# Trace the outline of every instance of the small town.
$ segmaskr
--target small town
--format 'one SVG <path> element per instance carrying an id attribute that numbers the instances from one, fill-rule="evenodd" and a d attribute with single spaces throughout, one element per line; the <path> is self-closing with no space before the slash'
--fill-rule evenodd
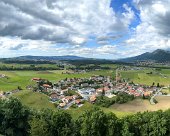
<path id="1" fill-rule="evenodd" d="M 135 84 L 133 83 L 123 82 L 119 76 L 116 77 L 116 80 L 112 80 L 111 76 L 106 76 L 96 75 L 89 78 L 67 78 L 63 80 L 58 81 L 58 82 L 53 84 L 50 82 L 45 82 L 47 81 L 40 78 L 33 78 L 32 81 L 36 82 L 39 86 L 36 91 L 47 94 L 49 98 L 52 103 L 56 103 L 57 101 L 57 107 L 59 108 L 68 109 L 73 105 L 77 105 L 75 106 L 80 107 L 83 105 L 84 101 L 88 101 L 93 104 L 94 104 L 98 96 L 99 96 L 103 95 L 109 98 L 115 97 L 117 93 L 122 92 L 126 93 L 135 97 L 146 97 L 144 98 L 151 97 L 151 96 L 159 91 L 160 87 L 154 86 L 150 86 Z"/>
<path id="2" fill-rule="evenodd" d="M 144 68 L 131 67 L 125 66 L 124 67 L 118 68 L 116 71 L 116 75 L 115 79 L 114 79 L 109 76 L 95 75 L 88 78 L 66 78 L 57 82 L 53 83 L 45 79 L 35 77 L 31 79 L 31 82 L 35 84 L 34 86 L 32 85 L 27 86 L 26 89 L 31 90 L 34 92 L 37 92 L 46 94 L 49 98 L 50 102 L 55 104 L 57 108 L 62 109 L 68 109 L 72 106 L 77 107 L 81 107 L 85 101 L 87 101 L 93 104 L 95 103 L 99 95 L 100 96 L 104 96 L 109 98 L 113 98 L 117 94 L 121 92 L 134 96 L 134 98 L 140 97 L 141 98 L 147 98 L 149 99 L 151 104 L 156 104 L 152 101 L 156 93 L 157 94 L 162 95 L 161 91 L 161 87 L 157 85 L 148 86 L 146 85 L 134 84 L 133 82 L 129 82 L 125 79 L 122 79 L 121 76 L 118 71 L 135 70 L 140 70 Z M 18 87 L 18 88 L 9 92 L 5 92 L 5 94 L 2 90 L 0 93 L 0 98 L 5 98 L 14 93 L 16 93 L 20 91 L 20 87 Z M 7 77 L 4 73 L 3 75 L 2 73 L 1 78 L 5 78 Z"/>

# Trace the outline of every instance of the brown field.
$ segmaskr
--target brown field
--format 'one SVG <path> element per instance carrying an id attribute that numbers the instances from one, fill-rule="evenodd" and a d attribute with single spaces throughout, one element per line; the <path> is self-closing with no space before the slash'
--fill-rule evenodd
<path id="1" fill-rule="evenodd" d="M 158 96 L 157 98 L 156 96 L 156 100 L 159 102 L 157 104 L 153 105 L 152 106 L 148 100 L 136 99 L 127 103 L 123 104 L 115 104 L 112 106 L 110 107 L 118 111 L 129 112 L 134 112 L 132 113 L 137 112 L 152 111 L 161 110 L 165 110 L 170 108 L 170 97 L 166 96 L 168 97 L 164 96 L 166 97 L 162 96 Z"/>

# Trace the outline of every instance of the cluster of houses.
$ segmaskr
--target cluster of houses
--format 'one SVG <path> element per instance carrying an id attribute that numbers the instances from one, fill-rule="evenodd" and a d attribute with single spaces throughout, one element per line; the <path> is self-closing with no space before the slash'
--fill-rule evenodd
<path id="1" fill-rule="evenodd" d="M 85 100 L 92 102 L 93 103 L 96 99 L 97 96 L 104 94 L 106 96 L 111 97 L 115 96 L 113 94 L 113 81 L 112 81 L 110 76 L 93 76 L 89 78 L 67 78 L 63 80 L 58 81 L 58 82 L 53 84 L 53 85 L 45 83 L 40 85 L 44 89 L 39 91 L 43 92 L 42 91 L 49 95 L 50 101 L 55 103 L 58 102 L 58 107 L 61 108 L 68 108 L 73 104 L 77 104 L 75 105 L 79 106 L 83 103 L 81 102 Z M 39 78 L 33 78 L 32 81 L 34 81 L 38 83 L 43 79 Z M 74 95 L 68 93 L 71 91 L 74 92 Z"/>
<path id="2" fill-rule="evenodd" d="M 58 108 L 62 108 L 67 109 L 74 104 L 78 105 L 76 106 L 80 106 L 82 105 L 82 101 L 88 101 L 94 104 L 98 96 L 104 95 L 110 98 L 114 97 L 116 93 L 120 92 L 124 92 L 128 94 L 133 95 L 136 97 L 148 97 L 155 93 L 158 90 L 157 87 L 149 86 L 142 85 L 130 84 L 126 82 L 120 82 L 120 80 L 112 80 L 110 76 L 106 76 L 96 75 L 89 78 L 68 78 L 58 81 L 57 83 L 51 84 L 49 84 L 45 83 L 40 86 L 44 89 L 39 91 L 45 92 L 49 97 L 51 102 L 57 103 L 58 104 Z M 38 83 L 43 79 L 39 78 L 33 78 L 32 80 L 37 82 Z M 70 91 L 74 92 L 75 93 L 70 93 Z"/>
<path id="3" fill-rule="evenodd" d="M 135 70 L 133 71 L 141 70 L 145 70 L 147 68 L 142 67 L 138 67 L 132 66 L 134 67 L 130 66 L 122 66 L 117 69 L 121 71 L 126 71 L 133 70 L 131 71 Z"/>
<path id="4" fill-rule="evenodd" d="M 136 97 L 142 97 L 140 96 L 144 97 L 142 96 L 146 97 L 149 97 L 153 94 L 158 91 L 158 88 L 155 86 L 150 86 L 142 85 L 134 84 L 124 83 L 120 83 L 118 84 L 114 87 L 114 91 L 117 92 L 126 92 L 127 94 L 134 95 Z"/>

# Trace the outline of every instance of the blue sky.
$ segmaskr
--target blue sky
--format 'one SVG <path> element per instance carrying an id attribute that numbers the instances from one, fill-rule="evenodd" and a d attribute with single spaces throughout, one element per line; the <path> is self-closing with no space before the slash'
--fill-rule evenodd
<path id="1" fill-rule="evenodd" d="M 0 45 L 1 49 L 0 52 L 0 57 L 10 57 L 24 55 L 41 55 L 45 56 L 72 55 L 87 57 L 115 59 L 129 57 L 141 54 L 147 51 L 152 51 L 159 48 L 164 49 L 170 48 L 170 28 L 169 30 L 170 22 L 170 1 L 168 0 L 160 1 L 162 0 L 86 0 L 41 0 L 43 1 L 35 0 L 31 0 L 27 1 L 23 0 L 0 0 Z"/>

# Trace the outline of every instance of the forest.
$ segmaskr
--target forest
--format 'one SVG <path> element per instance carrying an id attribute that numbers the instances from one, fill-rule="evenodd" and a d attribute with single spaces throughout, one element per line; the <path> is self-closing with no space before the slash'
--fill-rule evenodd
<path id="1" fill-rule="evenodd" d="M 121 118 L 116 117 L 114 113 L 105 113 L 100 109 L 96 107 L 92 109 L 85 111 L 81 116 L 76 119 L 73 119 L 70 114 L 66 113 L 65 111 L 59 110 L 54 111 L 49 109 L 39 110 L 31 109 L 21 104 L 19 100 L 15 98 L 8 98 L 10 99 L 0 100 L 0 134 L 8 136 L 170 136 L 170 110 L 162 111 L 161 110 L 152 112 L 147 112 L 139 113 Z"/>

